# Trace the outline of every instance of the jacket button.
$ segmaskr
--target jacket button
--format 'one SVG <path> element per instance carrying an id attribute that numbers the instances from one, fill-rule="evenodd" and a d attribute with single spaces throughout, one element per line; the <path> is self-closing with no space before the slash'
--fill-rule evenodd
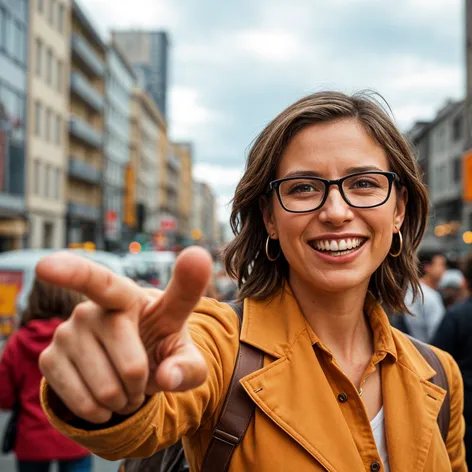
<path id="1" fill-rule="evenodd" d="M 380 471 L 381 467 L 380 463 L 376 461 L 371 464 L 370 468 L 372 472 L 376 472 Z"/>
<path id="2" fill-rule="evenodd" d="M 338 400 L 340 403 L 344 403 L 347 402 L 348 398 L 346 394 L 347 393 L 340 393 L 338 396 Z"/>

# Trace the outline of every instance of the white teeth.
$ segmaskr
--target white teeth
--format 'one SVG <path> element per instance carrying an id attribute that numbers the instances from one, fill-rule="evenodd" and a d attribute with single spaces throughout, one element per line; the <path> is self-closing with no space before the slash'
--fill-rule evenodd
<path id="1" fill-rule="evenodd" d="M 336 252 L 349 250 L 354 249 L 358 247 L 363 243 L 364 239 L 360 238 L 347 238 L 349 239 L 335 240 L 319 240 L 315 241 L 314 246 L 317 250 L 324 251 Z"/>

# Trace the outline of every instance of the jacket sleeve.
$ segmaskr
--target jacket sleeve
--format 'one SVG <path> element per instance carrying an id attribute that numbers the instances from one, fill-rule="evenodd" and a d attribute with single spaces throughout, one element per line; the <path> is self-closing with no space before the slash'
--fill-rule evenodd
<path id="1" fill-rule="evenodd" d="M 0 409 L 11 410 L 14 405 L 16 397 L 15 393 L 16 389 L 14 371 L 15 373 L 14 362 L 14 351 L 15 335 L 12 335 L 6 344 L 0 360 Z"/>
<path id="2" fill-rule="evenodd" d="M 43 378 L 41 390 L 41 400 L 43 408 L 53 426 L 65 435 L 94 453 L 108 460 L 137 457 L 147 457 L 157 451 L 175 443 L 184 436 L 192 435 L 200 428 L 205 427 L 212 428 L 212 421 L 220 408 L 220 399 L 224 398 L 231 379 L 239 345 L 239 322 L 237 316 L 229 306 L 205 298 L 198 306 L 196 312 L 189 318 L 189 326 L 192 338 L 206 360 L 208 367 L 208 378 L 200 387 L 186 392 L 172 394 L 163 392 L 153 395 L 146 404 L 132 416 L 115 425 L 97 430 L 95 425 L 83 422 L 79 427 L 70 425 L 75 421 L 66 422 L 50 400 L 53 396 Z"/>
<path id="3" fill-rule="evenodd" d="M 463 381 L 459 368 L 457 364 L 450 354 L 434 349 L 440 359 L 445 369 L 448 378 L 450 395 L 450 422 L 449 431 L 446 443 L 448 454 L 451 462 L 452 472 L 467 472 L 464 438 L 465 430 L 465 423 L 463 415 L 464 401 Z"/>

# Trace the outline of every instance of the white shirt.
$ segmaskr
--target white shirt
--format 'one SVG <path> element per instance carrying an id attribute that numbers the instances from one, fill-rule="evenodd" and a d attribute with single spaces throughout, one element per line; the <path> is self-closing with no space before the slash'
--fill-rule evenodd
<path id="1" fill-rule="evenodd" d="M 384 415 L 384 408 L 382 407 L 378 413 L 373 419 L 370 423 L 379 455 L 382 461 L 385 472 L 390 472 L 387 447 L 386 442 L 385 426 Z"/>
<path id="2" fill-rule="evenodd" d="M 407 306 L 414 316 L 409 315 L 405 315 L 405 322 L 409 330 L 409 334 L 423 342 L 430 343 L 445 314 L 445 308 L 440 295 L 436 290 L 421 282 L 421 286 L 424 297 L 424 303 L 420 294 L 413 303 L 411 287 L 408 289 L 405 300 Z"/>

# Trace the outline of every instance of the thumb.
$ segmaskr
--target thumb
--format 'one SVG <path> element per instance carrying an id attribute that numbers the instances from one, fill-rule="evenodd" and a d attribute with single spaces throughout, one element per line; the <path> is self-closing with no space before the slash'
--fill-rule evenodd
<path id="1" fill-rule="evenodd" d="M 206 362 L 197 347 L 189 340 L 175 353 L 171 356 L 167 358 L 160 364 L 155 373 L 154 379 L 150 379 L 150 384 L 154 384 L 156 390 L 169 391 L 185 391 L 199 386 L 206 380 L 208 371 Z"/>
<path id="2" fill-rule="evenodd" d="M 159 299 L 154 302 L 152 307 L 147 308 L 148 313 L 154 311 L 159 320 L 159 334 L 162 338 L 167 335 L 179 332 L 201 298 L 204 294 L 210 280 L 212 272 L 212 260 L 210 254 L 202 248 L 198 247 L 191 247 L 184 250 L 177 259 L 173 275 L 169 284 L 163 295 Z"/>

